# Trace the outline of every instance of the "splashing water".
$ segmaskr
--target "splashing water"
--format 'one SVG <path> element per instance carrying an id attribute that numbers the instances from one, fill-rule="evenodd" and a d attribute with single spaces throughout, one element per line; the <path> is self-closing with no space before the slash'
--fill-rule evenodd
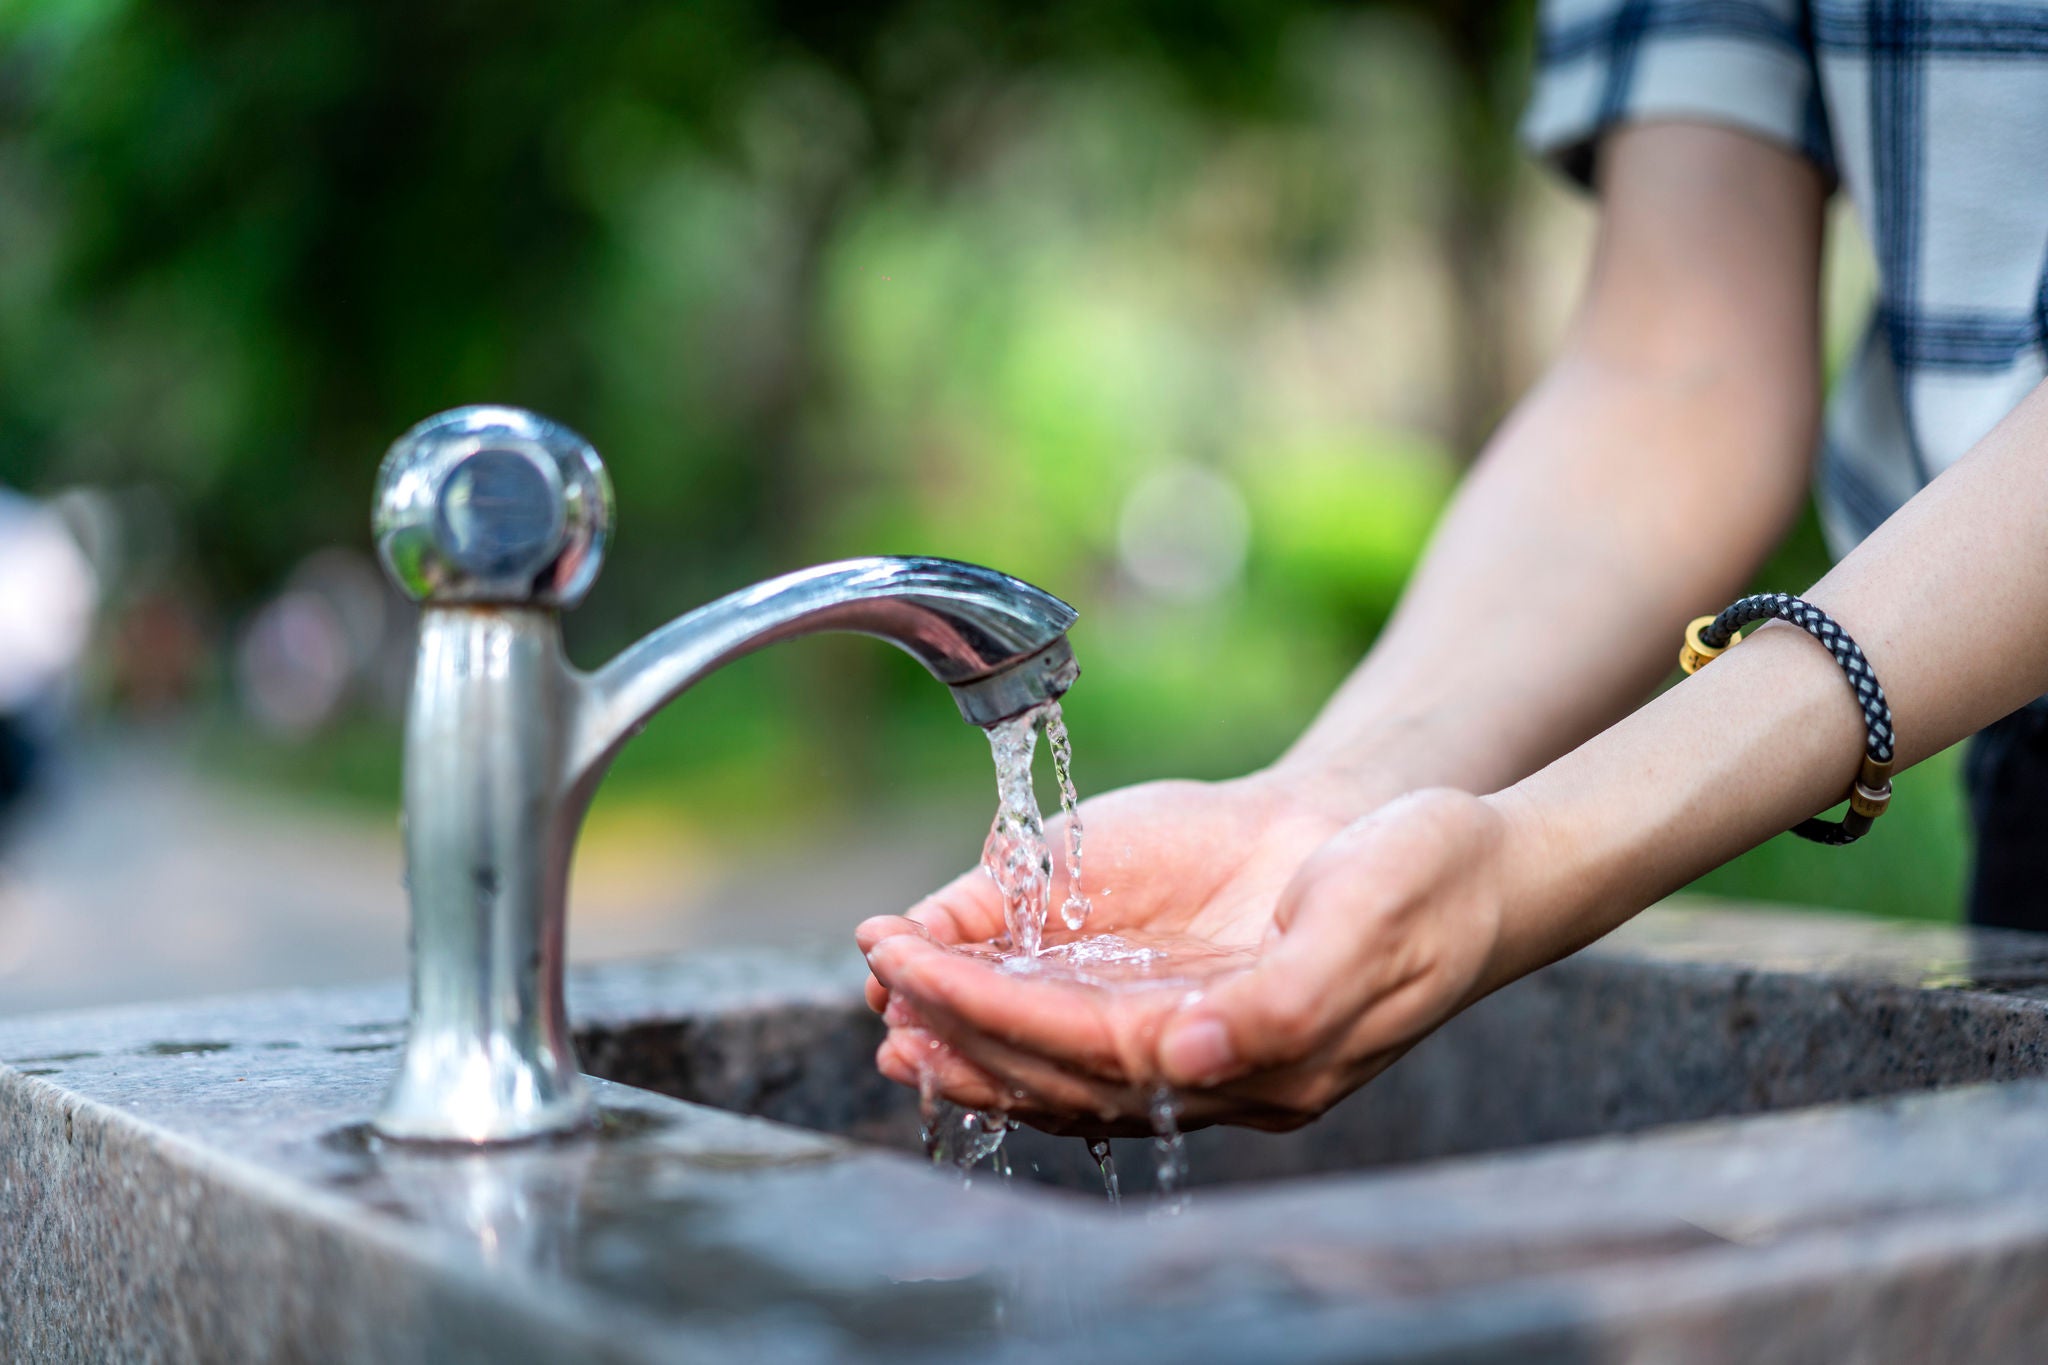
<path id="1" fill-rule="evenodd" d="M 997 772 L 998 810 L 983 852 L 982 865 L 1004 895 L 1006 926 L 1011 949 L 1025 960 L 1039 957 L 1050 909 L 1053 863 L 1033 780 L 1034 759 L 1040 733 L 1046 737 L 1066 824 L 1067 892 L 1060 917 L 1069 931 L 1080 931 L 1092 907 L 1081 883 L 1084 834 L 1072 772 L 1072 745 L 1058 701 L 1050 701 L 988 729 Z"/>
<path id="2" fill-rule="evenodd" d="M 935 1070 L 927 1065 L 919 1068 L 921 1134 L 927 1157 L 935 1165 L 950 1165 L 960 1173 L 963 1184 L 971 1184 L 973 1169 L 986 1159 L 1001 1180 L 1009 1180 L 1011 1172 L 1007 1156 L 1002 1150 L 1013 1121 L 1001 1111 L 969 1109 L 939 1098 Z"/>
<path id="3" fill-rule="evenodd" d="M 927 1154 L 934 1165 L 954 1167 L 960 1174 L 963 1184 L 971 1184 L 975 1168 L 986 1160 L 1000 1179 L 1007 1181 L 1012 1173 L 1003 1145 L 1013 1122 L 1002 1112 L 968 1109 L 941 1100 L 924 1129 Z"/>
<path id="4" fill-rule="evenodd" d="M 1058 701 L 1045 703 L 988 729 L 997 774 L 998 808 L 981 856 L 981 867 L 1000 890 L 1006 934 L 995 942 L 953 945 L 954 951 L 995 961 L 1004 971 L 1047 974 L 1100 986 L 1157 986 L 1202 981 L 1249 966 L 1257 956 L 1254 948 L 1222 946 L 1199 938 L 1145 935 L 1142 942 L 1114 933 L 1096 933 L 1048 943 L 1053 875 L 1053 857 L 1033 780 L 1033 766 L 1041 732 L 1051 752 L 1063 811 L 1066 816 L 1067 896 L 1061 907 L 1061 920 L 1070 934 L 1078 934 L 1093 908 L 1082 886 L 1083 829 L 1072 772 L 1072 747 Z"/>

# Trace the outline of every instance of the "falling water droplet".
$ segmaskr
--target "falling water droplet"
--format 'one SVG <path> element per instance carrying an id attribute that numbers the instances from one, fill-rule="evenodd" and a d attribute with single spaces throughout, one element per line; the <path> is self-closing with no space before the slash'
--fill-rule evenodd
<path id="1" fill-rule="evenodd" d="M 1110 1143 L 1106 1136 L 1089 1141 L 1089 1150 L 1096 1163 L 1101 1174 L 1107 1199 L 1111 1207 L 1120 1207 L 1120 1186 Z"/>
<path id="2" fill-rule="evenodd" d="M 1178 1126 L 1182 1103 L 1169 1087 L 1159 1086 L 1152 1092 L 1149 1114 L 1154 1134 L 1152 1142 L 1158 1198 L 1157 1213 L 1162 1216 L 1173 1216 L 1183 1212 L 1187 1204 L 1185 1185 L 1188 1169 L 1183 1137 Z"/>

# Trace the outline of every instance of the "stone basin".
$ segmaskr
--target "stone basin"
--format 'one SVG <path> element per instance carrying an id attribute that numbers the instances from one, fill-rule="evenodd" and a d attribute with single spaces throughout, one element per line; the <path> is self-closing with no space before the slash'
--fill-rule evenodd
<path id="1" fill-rule="evenodd" d="M 2029 936 L 1672 906 L 1471 1010 L 1321 1122 L 1288 1136 L 1211 1129 L 1188 1140 L 1194 1198 L 1176 1217 L 1149 1213 L 1143 1152 L 1123 1152 L 1127 1204 L 1110 1211 L 1079 1141 L 1014 1134 L 1017 1181 L 960 1180 L 917 1159 L 913 1099 L 872 1072 L 878 1026 L 858 1000 L 862 966 L 849 950 L 714 955 L 606 964 L 573 975 L 570 1006 L 606 1115 L 598 1134 L 487 1151 L 391 1147 L 365 1127 L 393 1065 L 405 1003 L 397 986 L 0 1020 L 0 1360 L 958 1360 L 1178 1360 L 1569 1361 L 2040 1360 L 2048 1337 L 2048 1062 L 2048 949 Z"/>
<path id="2" fill-rule="evenodd" d="M 1217 1127 L 1187 1135 L 1190 1186 L 1237 1184 L 1348 1172 L 1960 1084 L 2048 1074 L 2048 1016 L 2028 996 L 2048 1001 L 2048 944 L 2001 940 L 1999 960 L 1975 962 L 1945 933 L 1930 935 L 1843 917 L 1811 919 L 1665 911 L 1637 922 L 1613 942 L 1519 983 L 1460 1015 L 1383 1076 L 1311 1126 L 1286 1135 Z M 911 1153 L 923 1152 L 916 1095 L 878 1075 L 872 1059 L 885 1030 L 854 991 L 799 1001 L 654 1020 L 593 1022 L 578 1032 L 579 1052 L 590 1074 L 675 1097 Z M 1082 1141 L 1021 1128 L 1008 1139 L 1016 1176 L 1101 1198 L 1102 1180 Z M 1154 1185 L 1144 1139 L 1114 1141 L 1123 1187 L 1143 1193 Z M 1901 947 L 1945 948 L 1916 961 L 1897 960 Z"/>

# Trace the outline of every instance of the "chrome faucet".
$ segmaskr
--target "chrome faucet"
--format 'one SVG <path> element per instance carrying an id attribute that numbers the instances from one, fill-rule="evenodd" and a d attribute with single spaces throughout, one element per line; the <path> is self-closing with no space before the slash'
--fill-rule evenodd
<path id="1" fill-rule="evenodd" d="M 372 524 L 382 562 L 400 589 L 424 606 L 403 758 L 404 841 L 412 921 L 410 1022 L 401 1067 L 374 1125 L 390 1138 L 471 1143 L 510 1141 L 579 1127 L 593 1116 L 567 1027 L 563 991 L 565 899 L 574 840 L 590 799 L 614 755 L 654 712 L 722 664 L 777 640 L 829 629 L 872 634 L 905 649 L 950 689 L 964 718 L 986 728 L 1064 693 L 1078 672 L 1065 636 L 1077 613 L 1044 591 L 986 568 L 935 558 L 864 558 L 802 570 L 741 590 L 670 622 L 591 674 L 574 669 L 561 650 L 558 613 L 583 599 L 598 572 L 614 516 L 610 482 L 592 446 L 559 424 L 519 409 L 485 406 L 447 411 L 416 426 L 393 444 L 379 472 Z"/>

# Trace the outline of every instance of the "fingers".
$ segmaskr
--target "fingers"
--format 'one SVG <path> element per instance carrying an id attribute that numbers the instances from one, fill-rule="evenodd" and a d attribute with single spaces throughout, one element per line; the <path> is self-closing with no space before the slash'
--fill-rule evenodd
<path id="1" fill-rule="evenodd" d="M 984 872 L 975 869 L 957 878 L 901 916 L 889 915 L 872 917 L 855 928 L 856 941 L 864 956 L 872 953 L 877 944 L 893 936 L 911 934 L 936 942 L 952 944 L 987 941 L 1005 933 L 1002 897 Z M 887 1008 L 889 990 L 877 980 L 870 980 L 863 989 L 867 1005 L 878 1013 Z"/>
<path id="2" fill-rule="evenodd" d="M 855 929 L 856 943 L 864 955 L 871 952 L 877 944 L 890 937 L 903 934 L 909 934 L 928 939 L 931 933 L 926 925 L 907 916 L 881 915 L 862 921 Z"/>
<path id="3" fill-rule="evenodd" d="M 1098 1122 L 1145 1111 L 1142 1094 L 1132 1086 L 1080 1073 L 1054 1060 L 1018 1048 L 965 1024 L 942 1005 L 920 1000 L 916 1010 L 928 1028 L 953 1049 L 982 1069 L 1009 1093 L 1002 1107 L 1014 1109 L 1027 1107 L 1080 1116 L 1093 1116 Z"/>
<path id="4" fill-rule="evenodd" d="M 885 915 L 872 917 L 857 926 L 855 932 L 856 943 L 865 958 L 885 938 L 901 934 L 912 934 L 923 937 L 929 932 L 923 924 L 904 916 Z M 872 973 L 863 988 L 865 1000 L 870 1009 L 880 1014 L 888 1007 L 889 992 Z"/>
<path id="5" fill-rule="evenodd" d="M 919 1028 L 895 1028 L 877 1051 L 876 1066 L 889 1079 L 966 1107 L 999 1112 L 1053 1134 L 1139 1136 L 1151 1132 L 1144 1106 L 1131 1107 L 1105 1118 L 1097 1108 L 1051 1107 L 1027 1090 L 1019 1097 L 1019 1087 L 983 1068 L 929 1031 Z"/>
<path id="6" fill-rule="evenodd" d="M 1446 893 L 1461 865 L 1460 841 L 1412 800 L 1404 800 L 1346 828 L 1310 857 L 1282 894 L 1275 921 L 1280 928 L 1252 970 L 1220 982 L 1162 1027 L 1157 1068 L 1170 1082 L 1183 1086 L 1213 1086 L 1245 1075 L 1300 1063 L 1349 1033 L 1379 1004 L 1431 976 L 1434 939 L 1417 928 L 1435 898 Z M 1400 1036 L 1395 1019 L 1368 1018 L 1364 1042 L 1385 1045 Z"/>
<path id="7" fill-rule="evenodd" d="M 1114 992 L 1082 984 L 1009 972 L 912 938 L 899 936 L 877 945 L 868 963 L 885 989 L 909 996 L 925 1012 L 942 1011 L 964 1031 L 970 1030 L 998 1039 L 1017 1050 L 1057 1059 L 1067 1070 L 1119 1082 L 1152 1075 L 1153 1040 L 1177 997 L 1171 990 Z"/>
<path id="8" fill-rule="evenodd" d="M 1362 1049 L 1348 1036 L 1336 1044 L 1291 1067 L 1266 1072 L 1208 1090 L 1187 1093 L 1190 1108 L 1219 1109 L 1230 1122 L 1277 1132 L 1292 1131 L 1319 1117 L 1404 1056 L 1413 1043 L 1374 1051 Z"/>
<path id="9" fill-rule="evenodd" d="M 962 1105 L 981 1109 L 1007 1109 L 1014 1104 L 1003 1084 L 949 1047 L 928 1031 L 916 1028 L 893 1029 L 876 1052 L 877 1069 L 890 1080 L 923 1092 L 928 1083 L 933 1092 Z"/>
<path id="10" fill-rule="evenodd" d="M 1169 1083 L 1183 1087 L 1212 1087 L 1243 1076 L 1298 1063 L 1316 1054 L 1346 1029 L 1366 1000 L 1385 989 L 1403 968 L 1397 952 L 1380 962 L 1363 961 L 1351 940 L 1356 932 L 1316 926 L 1296 926 L 1284 957 L 1277 946 L 1251 970 L 1221 981 L 1161 1024 L 1156 1069 Z"/>
<path id="11" fill-rule="evenodd" d="M 1150 1134 L 1149 1102 L 1156 1078 L 1149 1063 L 1150 1039 L 1157 1031 L 1144 1020 L 1165 1018 L 1176 998 L 1170 990 L 1136 991 L 1121 996 L 1076 983 L 1017 977 L 906 937 L 876 955 L 875 968 L 890 988 L 889 1021 L 942 1041 L 944 1051 L 972 1064 L 972 1079 L 955 1088 L 955 1071 L 942 1069 L 936 1074 L 943 1094 L 957 1102 L 1002 1109 L 1051 1133 Z M 1226 1119 L 1280 1131 L 1306 1121 L 1293 1107 L 1249 1095 L 1225 1098 L 1188 1095 L 1181 1126 L 1191 1129 Z M 1047 1023 L 1095 1043 L 1085 1050 L 1094 1062 L 1083 1066 L 1071 1052 L 1043 1052 L 1029 1040 L 1043 1037 Z M 1013 1012 L 992 1022 L 984 1016 L 996 995 L 1015 1004 Z M 1110 1041 L 1120 1037 L 1135 1040 L 1122 1049 Z M 1075 1016 L 1087 1021 L 1072 1028 Z"/>
<path id="12" fill-rule="evenodd" d="M 987 874 L 977 866 L 962 874 L 911 909 L 906 918 L 924 926 L 935 942 L 954 944 L 989 941 L 1002 936 L 1007 929 L 1002 894 Z"/>
<path id="13" fill-rule="evenodd" d="M 869 963 L 888 993 L 891 1020 L 914 1020 L 993 1083 L 995 1098 L 988 1100 L 989 1086 L 975 1086 L 957 1093 L 947 1086 L 947 1098 L 1005 1109 L 1048 1131 L 1100 1132 L 1119 1122 L 1146 1132 L 1147 1091 L 1127 1078 L 1148 1075 L 1148 1069 L 1130 1070 L 1124 1054 L 1143 1062 L 1150 1047 L 1139 1042 L 1120 1049 L 1118 1036 L 1150 1038 L 1150 1031 L 1115 1027 L 1109 1016 L 1125 999 L 1082 984 L 1015 975 L 906 934 L 878 944 Z M 1153 1012 L 1162 1017 L 1172 1004 L 1167 992 L 1159 992 Z"/>
<path id="14" fill-rule="evenodd" d="M 873 976 L 866 998 L 897 1029 L 877 1060 L 890 1075 L 909 1084 L 923 1068 L 950 1098 L 982 1108 L 1002 1109 L 1054 1130 L 1099 1130 L 1108 1123 L 1139 1125 L 1153 1084 L 1163 1080 L 1184 1093 L 1187 1127 L 1223 1120 L 1281 1129 L 1300 1126 L 1383 1067 L 1469 995 L 1498 898 L 1485 870 L 1497 830 L 1480 816 L 1475 798 L 1439 791 L 1407 798 L 1343 829 L 1300 865 L 1270 910 L 1273 926 L 1252 969 L 1212 980 L 1192 997 L 1172 988 L 1117 991 L 1010 969 L 951 949 L 953 944 L 985 943 L 1003 933 L 1000 897 L 982 874 L 969 872 L 906 916 L 870 920 L 858 932 Z M 936 1062 L 916 1054 L 943 1038 Z"/>
<path id="15" fill-rule="evenodd" d="M 958 1103 L 1005 1112 L 1050 1132 L 1149 1132 L 1149 1103 L 1157 1073 L 1121 1071 L 1112 1076 L 1077 1071 L 1063 1058 L 1040 1055 L 976 1027 L 931 992 L 915 999 L 907 992 L 891 995 L 886 1017 L 893 1030 L 877 1059 L 883 1073 L 905 1085 L 917 1085 L 922 1071 L 937 1092 Z M 1268 1066 L 1240 1080 L 1214 1086 L 1182 1089 L 1182 1128 L 1191 1130 L 1219 1121 L 1273 1131 L 1291 1131 L 1316 1117 L 1400 1056 L 1408 1044 L 1372 1051 L 1362 1023 L 1291 1064 Z M 1389 1006 L 1404 1009 L 1410 990 L 1387 997 Z M 1056 989 L 1055 982 L 1017 983 L 1044 993 Z"/>

